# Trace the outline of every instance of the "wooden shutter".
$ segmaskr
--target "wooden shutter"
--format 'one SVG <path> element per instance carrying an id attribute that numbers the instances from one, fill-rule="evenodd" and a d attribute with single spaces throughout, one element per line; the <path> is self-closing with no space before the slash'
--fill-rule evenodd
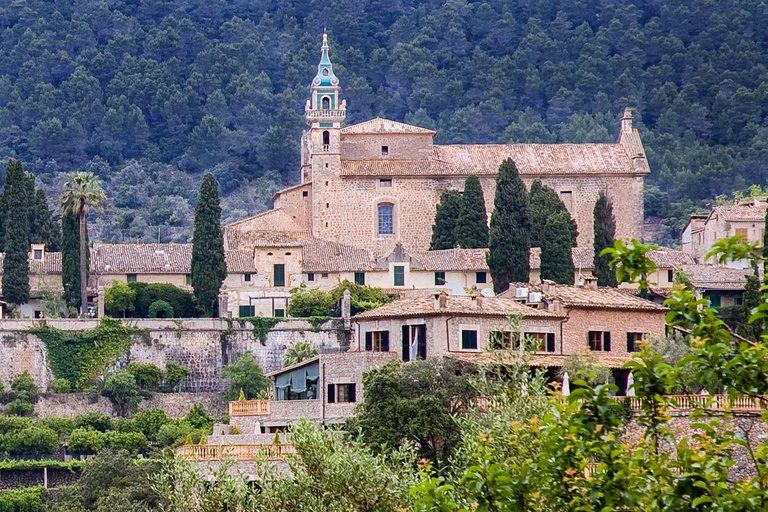
<path id="1" fill-rule="evenodd" d="M 328 389 L 327 398 L 327 403 L 335 403 L 335 385 L 333 384 L 328 384 L 327 389 Z"/>
<path id="2" fill-rule="evenodd" d="M 604 332 L 603 343 L 603 350 L 607 352 L 611 351 L 611 333 L 609 332 Z"/>
<path id="3" fill-rule="evenodd" d="M 373 347 L 372 346 L 372 331 L 371 333 L 370 331 L 365 333 L 365 350 L 368 351 L 372 351 Z"/>
<path id="4" fill-rule="evenodd" d="M 553 333 L 547 333 L 546 350 L 548 352 L 555 352 L 556 349 L 555 344 L 555 334 Z"/>
<path id="5" fill-rule="evenodd" d="M 410 328 L 407 324 L 402 327 L 402 360 L 407 363 L 410 359 L 410 334 L 409 330 Z"/>
<path id="6" fill-rule="evenodd" d="M 428 359 L 427 358 L 427 346 L 426 333 L 427 335 L 426 325 L 421 325 L 417 328 L 419 331 L 418 338 L 418 342 L 417 353 L 418 357 L 424 360 Z"/>
<path id="7" fill-rule="evenodd" d="M 381 351 L 384 352 L 388 352 L 389 350 L 389 331 L 382 331 L 381 334 Z"/>
<path id="8" fill-rule="evenodd" d="M 348 401 L 351 402 L 356 402 L 356 384 L 353 383 L 348 385 Z"/>

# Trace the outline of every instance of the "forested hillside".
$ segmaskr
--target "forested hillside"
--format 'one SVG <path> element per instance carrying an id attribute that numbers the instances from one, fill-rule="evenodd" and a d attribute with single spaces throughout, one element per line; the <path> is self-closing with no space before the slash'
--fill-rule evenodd
<path id="1" fill-rule="evenodd" d="M 106 214 L 94 216 L 95 238 L 106 241 L 188 240 L 200 176 L 210 170 L 220 180 L 226 222 L 263 210 L 275 189 L 298 182 L 298 139 L 303 128 L 302 111 L 319 56 L 320 33 L 327 26 L 334 65 L 348 103 L 350 124 L 378 115 L 435 129 L 440 143 L 611 141 L 616 137 L 619 115 L 627 105 L 636 109 L 653 173 L 648 181 L 647 214 L 667 216 L 667 236 L 692 209 L 717 195 L 767 182 L 768 152 L 766 117 L 768 113 L 768 7 L 764 1 L 667 0 L 663 1 L 549 0 L 390 0 L 321 1 L 249 0 L 131 0 L 123 2 L 17 0 L 0 5 L 0 158 L 18 157 L 54 200 L 62 187 L 64 173 L 77 169 L 94 170 L 105 182 L 110 201 Z"/>

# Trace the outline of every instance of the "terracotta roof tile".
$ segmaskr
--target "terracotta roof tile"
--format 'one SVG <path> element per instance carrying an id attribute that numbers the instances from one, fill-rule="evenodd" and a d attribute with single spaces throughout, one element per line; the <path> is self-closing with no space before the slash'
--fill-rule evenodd
<path id="1" fill-rule="evenodd" d="M 272 232 L 276 231 L 303 234 L 309 237 L 309 233 L 296 223 L 296 221 L 291 216 L 280 209 L 274 209 L 236 222 L 225 226 L 224 231 L 225 247 L 229 249 L 236 249 L 247 250 L 251 249 L 254 238 L 253 232 L 257 233 Z"/>
<path id="2" fill-rule="evenodd" d="M 699 264 L 695 265 L 686 265 L 681 268 L 684 272 L 691 275 L 691 282 L 696 288 L 722 290 L 743 290 L 746 283 L 746 276 L 753 273 L 752 269 L 734 269 L 723 267 L 718 265 Z"/>
<path id="3" fill-rule="evenodd" d="M 39 269 L 48 274 L 58 274 L 62 273 L 61 252 L 46 252 L 42 264 L 37 260 L 32 259 L 32 254 L 29 255 L 30 273 L 32 274 L 36 273 Z M 0 276 L 3 272 L 4 253 L 0 253 Z"/>
<path id="4" fill-rule="evenodd" d="M 452 314 L 478 316 L 505 316 L 512 312 L 520 312 L 525 317 L 537 317 L 560 318 L 558 315 L 524 305 L 509 299 L 494 297 L 483 297 L 476 299 L 466 296 L 456 296 L 444 295 L 446 301 L 445 306 L 439 309 L 436 308 L 436 300 L 434 296 L 400 299 L 371 310 L 355 315 L 354 319 L 396 318 L 405 317 L 416 317 Z"/>
<path id="5" fill-rule="evenodd" d="M 594 269 L 594 249 L 591 247 L 574 247 L 572 250 L 572 260 L 576 269 Z M 537 247 L 531 247 L 529 255 L 529 265 L 531 270 L 540 270 L 541 260 L 541 248 Z"/>
<path id="6" fill-rule="evenodd" d="M 346 127 L 341 130 L 342 135 L 353 134 L 427 134 L 436 135 L 435 131 L 382 118 L 376 118 L 365 122 Z"/>
<path id="7" fill-rule="evenodd" d="M 421 266 L 418 268 L 411 266 L 413 270 L 438 271 L 489 271 L 486 259 L 488 249 L 448 249 L 446 250 L 429 251 L 419 250 L 408 250 L 408 254 L 420 262 Z"/>
<path id="8" fill-rule="evenodd" d="M 763 222 L 768 205 L 759 203 L 758 204 L 734 205 L 726 205 L 715 207 L 713 211 L 721 214 L 725 220 L 730 221 L 737 220 Z"/>
<path id="9" fill-rule="evenodd" d="M 542 288 L 547 299 L 559 299 L 564 307 L 636 310 L 645 310 L 666 311 L 666 308 L 650 301 L 624 293 L 613 288 L 603 287 L 595 289 L 563 285 L 549 285 L 545 284 Z"/>
<path id="10" fill-rule="evenodd" d="M 303 272 L 333 272 L 356 271 L 366 271 L 373 270 L 375 263 L 371 255 L 367 250 L 338 243 L 314 238 L 304 240 L 302 266 Z"/>
<path id="11" fill-rule="evenodd" d="M 684 265 L 694 264 L 695 262 L 691 255 L 683 252 L 666 247 L 659 247 L 658 249 L 646 252 L 646 257 L 652 260 L 659 269 L 671 268 L 679 269 Z"/>
<path id="12" fill-rule="evenodd" d="M 192 244 L 103 244 L 94 246 L 91 252 L 91 271 L 95 274 L 131 274 L 135 273 L 186 274 L 191 272 L 191 266 Z M 256 273 L 252 257 L 247 251 L 229 250 L 224 252 L 228 273 Z"/>

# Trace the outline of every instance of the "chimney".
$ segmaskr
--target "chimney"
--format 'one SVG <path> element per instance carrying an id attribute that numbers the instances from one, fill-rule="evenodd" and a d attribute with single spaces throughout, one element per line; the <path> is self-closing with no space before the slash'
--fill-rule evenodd
<path id="1" fill-rule="evenodd" d="M 434 293 L 435 301 L 435 310 L 439 311 L 445 309 L 447 306 L 447 294 L 444 292 Z"/>
<path id="2" fill-rule="evenodd" d="M 597 277 L 596 277 L 589 275 L 590 276 L 585 276 L 583 277 L 584 283 L 582 287 L 582 288 L 596 290 L 597 288 Z"/>
<path id="3" fill-rule="evenodd" d="M 632 113 L 631 108 L 626 108 L 623 116 L 621 120 L 621 133 L 632 133 Z"/>
<path id="4" fill-rule="evenodd" d="M 542 285 L 541 289 L 543 294 L 546 296 L 551 296 L 555 295 L 556 287 L 556 282 L 546 279 L 542 281 Z"/>

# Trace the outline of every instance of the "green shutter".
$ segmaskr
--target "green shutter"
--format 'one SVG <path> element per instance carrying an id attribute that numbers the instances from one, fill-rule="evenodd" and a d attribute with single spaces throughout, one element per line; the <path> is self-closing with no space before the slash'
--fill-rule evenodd
<path id="1" fill-rule="evenodd" d="M 394 269 L 394 286 L 404 286 L 404 267 L 402 266 L 395 266 Z"/>
<path id="2" fill-rule="evenodd" d="M 356 284 L 362 286 L 366 285 L 365 284 L 365 273 L 363 272 L 355 272 L 354 279 Z"/>
<path id="3" fill-rule="evenodd" d="M 284 264 L 275 264 L 273 268 L 274 268 L 274 287 L 285 287 L 285 268 Z"/>

